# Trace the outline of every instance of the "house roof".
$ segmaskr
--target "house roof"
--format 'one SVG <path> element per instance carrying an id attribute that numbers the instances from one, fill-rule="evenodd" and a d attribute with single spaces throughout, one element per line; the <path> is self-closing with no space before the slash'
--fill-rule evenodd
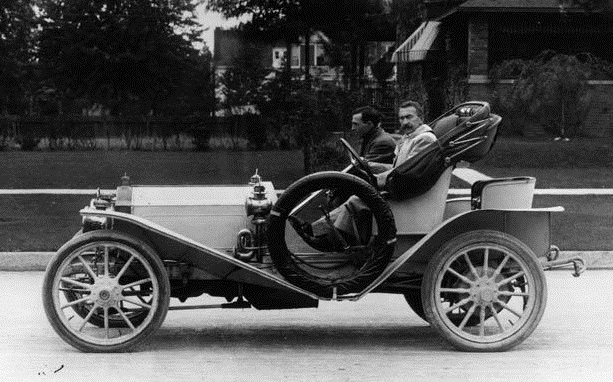
<path id="1" fill-rule="evenodd" d="M 465 12 L 559 12 L 562 8 L 559 0 L 485 0 L 469 0 L 458 6 L 458 11 Z M 565 11 L 582 11 L 581 9 L 575 8 L 569 8 L 569 6 L 564 6 Z"/>

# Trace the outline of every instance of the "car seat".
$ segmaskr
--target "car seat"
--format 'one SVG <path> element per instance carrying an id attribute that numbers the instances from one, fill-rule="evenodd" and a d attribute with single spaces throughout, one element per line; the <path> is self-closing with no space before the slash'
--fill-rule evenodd
<path id="1" fill-rule="evenodd" d="M 501 117 L 490 113 L 490 105 L 486 102 L 473 101 L 458 105 L 442 115 L 430 124 L 438 140 L 432 143 L 419 153 L 405 162 L 396 167 L 387 177 L 385 189 L 393 199 L 402 200 L 418 196 L 429 190 L 433 186 L 448 167 L 452 167 L 460 161 L 465 161 L 471 163 L 483 158 L 492 148 L 495 142 Z"/>

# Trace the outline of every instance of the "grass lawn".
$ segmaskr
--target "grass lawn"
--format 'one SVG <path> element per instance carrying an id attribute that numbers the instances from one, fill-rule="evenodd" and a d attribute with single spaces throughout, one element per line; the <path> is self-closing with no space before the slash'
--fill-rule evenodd
<path id="1" fill-rule="evenodd" d="M 283 189 L 302 176 L 302 155 L 300 151 L 275 152 L 168 152 L 98 151 L 42 152 L 0 152 L 0 189 L 43 188 L 115 188 L 125 171 L 135 184 L 244 184 L 257 167 L 265 180 L 273 181 L 277 189 Z M 537 177 L 537 188 L 613 188 L 613 178 L 610 170 L 613 166 L 613 140 L 573 140 L 569 142 L 533 141 L 516 138 L 501 138 L 487 158 L 471 167 L 493 177 L 527 175 Z M 89 202 L 90 196 L 29 195 L 0 195 L 0 251 L 55 250 L 75 233 L 81 225 L 78 211 Z M 567 211 L 552 217 L 552 241 L 563 250 L 613 250 L 613 196 L 535 196 L 534 207 L 563 205 Z M 464 182 L 454 179 L 451 187 L 464 188 L 469 186 Z"/>

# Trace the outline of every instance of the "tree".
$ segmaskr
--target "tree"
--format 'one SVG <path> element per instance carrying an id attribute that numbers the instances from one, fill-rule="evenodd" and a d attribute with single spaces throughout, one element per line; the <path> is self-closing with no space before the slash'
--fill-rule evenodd
<path id="1" fill-rule="evenodd" d="M 572 135 L 576 134 L 590 107 L 590 97 L 587 81 L 592 75 L 601 75 L 595 71 L 602 71 L 601 61 L 587 54 L 586 57 L 558 54 L 552 51 L 544 51 L 532 60 L 524 60 L 516 59 L 507 61 L 494 68 L 490 74 L 495 84 L 495 101 L 507 121 L 506 125 L 511 127 L 516 132 L 521 132 L 521 128 L 529 121 L 538 122 L 546 128 L 557 134 L 561 132 Z M 510 87 L 497 85 L 498 79 L 515 79 Z M 609 68 L 608 73 L 613 73 Z"/>
<path id="2" fill-rule="evenodd" d="M 167 100 L 182 91 L 181 86 L 186 84 L 186 77 L 202 72 L 201 62 L 204 56 L 193 47 L 193 43 L 199 41 L 199 30 L 194 16 L 195 3 L 190 0 L 100 0 L 59 2 L 55 0 L 40 0 L 41 22 L 39 57 L 46 85 L 57 89 L 63 102 L 69 104 L 78 99 L 85 99 L 89 102 L 103 105 L 118 115 L 132 114 L 145 115 L 163 110 Z"/>
<path id="3" fill-rule="evenodd" d="M 5 0 L 0 13 L 0 113 L 18 113 L 25 109 L 27 84 L 31 76 L 33 57 L 33 31 L 35 27 L 35 16 L 29 0 Z"/>

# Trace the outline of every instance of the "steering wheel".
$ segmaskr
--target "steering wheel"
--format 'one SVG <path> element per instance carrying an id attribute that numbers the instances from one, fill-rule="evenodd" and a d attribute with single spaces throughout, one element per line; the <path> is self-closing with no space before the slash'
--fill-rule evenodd
<path id="1" fill-rule="evenodd" d="M 367 176 L 370 184 L 377 188 L 377 179 L 372 172 L 369 167 L 367 163 L 363 160 L 349 143 L 348 141 L 343 138 L 340 138 L 341 143 L 343 144 L 350 154 L 350 159 L 353 166 L 357 169 L 364 172 Z"/>

